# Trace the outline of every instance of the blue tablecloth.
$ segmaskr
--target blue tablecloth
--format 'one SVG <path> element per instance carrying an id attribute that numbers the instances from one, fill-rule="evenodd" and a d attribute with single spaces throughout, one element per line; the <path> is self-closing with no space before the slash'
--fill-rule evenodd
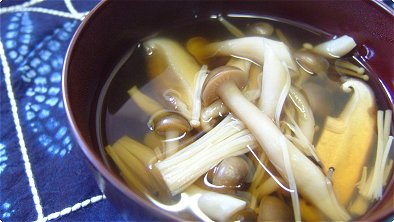
<path id="1" fill-rule="evenodd" d="M 1 62 L 0 99 L 0 217 L 0 221 L 47 221 L 55 219 L 69 221 L 124 221 L 117 210 L 106 199 L 99 189 L 90 171 L 87 167 L 85 160 L 81 159 L 79 148 L 74 140 L 68 124 L 63 106 L 61 91 L 61 81 L 62 67 L 67 48 L 73 35 L 84 16 L 97 4 L 98 0 L 86 0 L 82 1 L 60 0 L 49 1 L 37 0 L 24 1 L 18 0 L 1 0 L 0 19 L 1 28 L 0 47 Z"/>
<path id="2" fill-rule="evenodd" d="M 106 199 L 99 189 L 90 171 L 81 157 L 77 145 L 74 140 L 67 122 L 61 95 L 61 73 L 66 50 L 74 32 L 86 14 L 97 4 L 98 0 L 82 0 L 77 1 L 65 0 L 26 0 L 0 0 L 0 22 L 1 26 L 0 47 L 1 64 L 0 71 L 0 185 L 0 221 L 45 221 L 54 220 L 77 221 L 125 221 L 116 210 Z M 136 219 L 140 218 L 145 216 L 140 214 Z"/>

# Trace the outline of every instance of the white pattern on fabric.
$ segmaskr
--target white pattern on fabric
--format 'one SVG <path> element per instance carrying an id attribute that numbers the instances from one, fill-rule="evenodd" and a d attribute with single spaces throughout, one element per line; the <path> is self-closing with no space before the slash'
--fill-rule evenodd
<path id="1" fill-rule="evenodd" d="M 0 175 L 1 175 L 3 171 L 4 171 L 7 166 L 7 162 L 8 158 L 6 154 L 6 152 L 5 145 L 1 143 L 0 144 Z"/>
<path id="2" fill-rule="evenodd" d="M 22 133 L 26 128 L 21 128 L 21 120 L 27 120 L 25 127 L 30 128 L 34 139 L 51 154 L 62 157 L 69 153 L 72 147 L 71 136 L 66 122 L 59 118 L 59 111 L 65 112 L 61 96 L 61 75 L 64 55 L 58 55 L 69 41 L 76 27 L 88 12 L 78 12 L 74 6 L 71 0 L 64 0 L 66 11 L 41 7 L 37 5 L 47 0 L 31 0 L 21 4 L 0 8 L 0 14 L 11 13 L 8 25 L 1 30 L 6 32 L 0 37 L 0 53 L 6 87 L 6 91 L 9 101 L 24 165 L 24 171 L 26 175 L 37 215 L 37 221 L 46 221 L 56 219 L 68 214 L 105 199 L 105 195 L 97 195 L 59 211 L 45 216 L 44 215 L 33 174 L 33 170 L 29 158 L 28 147 L 31 141 Z M 38 13 L 77 20 L 72 22 L 66 22 L 63 27 L 56 30 L 51 39 L 46 38 L 32 49 L 32 35 L 34 28 L 31 18 Z M 0 197 L 0 216 L 1 220 L 11 219 L 15 212 L 13 202 Z M 4 172 L 8 172 L 7 164 L 10 159 L 7 155 L 5 144 L 0 143 L 0 175 Z M 19 89 L 19 85 L 13 82 L 14 77 L 19 77 L 26 86 L 23 97 L 27 102 L 16 101 L 18 94 L 13 94 Z M 11 74 L 10 67 L 18 66 L 20 68 Z M 18 114 L 18 105 L 21 112 Z"/>
<path id="3" fill-rule="evenodd" d="M 11 79 L 11 71 L 9 67 L 8 62 L 4 50 L 3 44 L 0 40 L 0 54 L 1 62 L 3 67 L 3 71 L 5 78 L 7 93 L 11 106 L 12 114 L 14 121 L 20 148 L 22 154 L 22 158 L 24 162 L 25 170 L 26 175 L 27 175 L 30 188 L 31 192 L 33 196 L 33 200 L 37 214 L 37 218 L 40 220 L 43 216 L 42 205 L 41 207 L 40 199 L 37 192 L 36 183 L 33 177 L 33 174 L 24 138 L 18 114 L 18 110 L 12 86 Z"/>

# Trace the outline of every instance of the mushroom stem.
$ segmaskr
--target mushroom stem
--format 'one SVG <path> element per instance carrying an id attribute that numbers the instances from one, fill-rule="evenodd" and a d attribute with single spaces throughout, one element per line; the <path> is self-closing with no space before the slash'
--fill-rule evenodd
<path id="1" fill-rule="evenodd" d="M 280 141 L 283 135 L 279 129 L 267 115 L 259 110 L 258 108 L 244 97 L 234 80 L 227 78 L 228 80 L 221 83 L 215 90 L 218 96 L 226 105 L 247 127 L 254 136 L 266 153 L 277 170 L 283 175 L 285 175 L 285 167 Z M 331 198 L 330 190 L 326 183 L 326 178 L 319 168 L 296 148 L 290 141 L 286 140 L 290 160 L 297 186 L 302 195 L 313 203 L 332 220 L 348 220 L 350 217 L 343 209 L 336 200 Z M 207 80 L 212 78 L 207 77 Z M 214 91 L 211 88 L 209 91 Z M 318 193 L 321 195 L 316 195 Z"/>
<path id="2" fill-rule="evenodd" d="M 356 45 L 354 39 L 346 35 L 344 35 L 344 36 L 324 42 L 318 45 L 313 48 L 313 51 L 325 57 L 330 58 L 338 58 L 343 56 L 350 52 Z"/>
<path id="3" fill-rule="evenodd" d="M 163 161 L 159 162 L 155 165 L 162 176 L 172 195 L 175 195 L 181 192 L 209 170 L 209 169 L 217 164 L 227 157 L 236 156 L 246 153 L 248 150 L 247 146 L 254 146 L 255 140 L 248 130 L 245 129 L 242 123 L 235 119 L 230 115 L 224 119 L 215 127 L 206 134 L 194 142 Z"/>
<path id="4" fill-rule="evenodd" d="M 201 69 L 198 73 L 196 78 L 197 78 L 196 82 L 195 83 L 193 105 L 192 110 L 192 114 L 190 122 L 190 125 L 193 127 L 198 127 L 200 126 L 201 106 L 201 93 L 203 84 L 207 75 L 207 66 L 205 65 L 203 65 Z"/>
<path id="5" fill-rule="evenodd" d="M 275 54 L 273 49 L 267 46 L 265 53 L 263 71 L 261 82 L 261 93 L 259 101 L 259 108 L 264 112 L 279 125 L 279 120 L 283 105 L 288 94 L 291 83 L 290 75 L 286 64 L 281 61 Z"/>
<path id="6" fill-rule="evenodd" d="M 188 189 L 181 193 L 181 198 L 178 203 L 171 205 L 166 205 L 162 203 L 157 201 L 153 198 L 149 196 L 148 197 L 153 203 L 162 209 L 172 212 L 178 212 L 182 210 L 188 209 L 194 213 L 198 217 L 203 221 L 213 222 L 213 221 L 227 221 L 232 215 L 246 207 L 246 203 L 245 201 L 232 196 L 215 192 L 209 191 L 202 189 L 195 185 L 191 185 Z"/>
<path id="7" fill-rule="evenodd" d="M 262 37 L 242 37 L 244 38 L 233 39 L 220 42 L 215 42 L 207 44 L 202 43 L 199 47 L 199 51 L 198 56 L 203 59 L 208 58 L 219 55 L 231 56 L 241 58 L 252 61 L 260 65 L 263 65 L 265 53 L 268 47 L 272 49 L 276 55 L 281 61 L 285 62 L 288 67 L 293 70 L 297 70 L 296 65 L 291 56 L 288 47 L 284 43 L 266 38 Z"/>

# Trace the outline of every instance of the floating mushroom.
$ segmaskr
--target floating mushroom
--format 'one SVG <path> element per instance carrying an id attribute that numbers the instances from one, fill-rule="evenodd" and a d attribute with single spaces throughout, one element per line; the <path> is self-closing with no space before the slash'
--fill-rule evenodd
<path id="1" fill-rule="evenodd" d="M 283 158 L 282 147 L 282 142 L 278 142 L 284 137 L 282 133 L 269 117 L 245 98 L 240 90 L 246 83 L 246 76 L 241 70 L 234 67 L 222 66 L 211 71 L 204 85 L 204 90 L 202 94 L 204 104 L 209 104 L 219 97 L 229 109 L 242 121 L 255 137 L 268 156 L 270 160 L 276 168 L 282 175 L 286 175 L 285 170 L 285 164 Z M 293 169 L 294 177 L 302 195 L 312 202 L 330 218 L 334 220 L 348 220 L 350 217 L 338 203 L 336 199 L 331 198 L 330 190 L 325 182 L 325 177 L 318 167 L 306 157 L 290 142 L 286 139 L 285 143 L 287 146 L 289 158 Z M 319 197 L 315 196 L 317 192 L 321 195 Z"/>
<path id="2" fill-rule="evenodd" d="M 274 27 L 270 24 L 265 22 L 259 22 L 251 24 L 247 27 L 247 31 L 246 33 L 251 36 L 262 36 L 267 37 L 272 35 L 274 31 Z"/>
<path id="3" fill-rule="evenodd" d="M 245 182 L 247 182 L 248 176 L 250 177 L 251 172 L 249 164 L 243 158 L 239 157 L 230 157 L 225 159 L 214 169 L 212 183 L 218 186 L 223 186 L 231 188 L 242 188 Z"/>
<path id="4" fill-rule="evenodd" d="M 153 129 L 158 134 L 165 137 L 164 144 L 164 152 L 163 152 L 166 157 L 170 156 L 178 150 L 180 145 L 179 141 L 192 129 L 188 121 L 181 115 L 177 113 L 173 112 L 165 112 L 162 114 L 158 114 L 157 116 L 153 116 L 152 120 L 150 121 Z"/>
<path id="5" fill-rule="evenodd" d="M 328 58 L 339 58 L 345 55 L 351 51 L 356 45 L 354 39 L 346 35 L 343 35 L 343 36 L 324 42 L 312 48 L 313 51 L 319 54 Z"/>
<path id="6" fill-rule="evenodd" d="M 267 196 L 262 199 L 260 203 L 258 217 L 258 221 L 292 221 L 294 220 L 292 214 L 292 212 L 289 206 L 284 203 L 283 201 L 276 197 L 272 196 Z"/>
<path id="7" fill-rule="evenodd" d="M 294 55 L 293 55 L 298 66 L 308 73 L 311 74 L 317 74 L 321 75 L 326 74 L 329 67 L 329 62 L 323 57 L 310 51 L 305 50 L 295 52 Z"/>
<path id="8" fill-rule="evenodd" d="M 221 162 L 224 159 L 233 156 L 237 156 L 245 153 L 249 151 L 248 146 L 253 147 L 255 146 L 255 142 L 254 138 L 241 122 L 230 115 L 229 115 L 214 127 L 203 136 L 166 159 L 155 164 L 155 166 L 163 179 L 172 195 L 176 195 L 184 190 L 200 177 L 210 170 L 214 166 Z"/>
<path id="9" fill-rule="evenodd" d="M 263 71 L 261 82 L 261 92 L 260 97 L 258 102 L 259 108 L 278 124 L 279 124 L 280 115 L 282 110 L 282 108 L 289 91 L 291 83 L 291 80 L 287 65 L 281 61 L 275 53 L 273 48 L 267 46 L 265 50 L 264 56 L 264 60 Z"/>
<path id="10" fill-rule="evenodd" d="M 258 64 L 262 65 L 264 61 L 264 58 L 267 47 L 271 48 L 280 61 L 283 61 L 289 68 L 293 70 L 297 70 L 296 65 L 291 56 L 288 47 L 284 43 L 266 38 L 262 37 L 244 37 L 242 38 L 232 39 L 219 42 L 208 43 L 207 41 L 198 40 L 194 41 L 194 48 L 195 50 L 193 55 L 195 56 L 197 60 L 202 61 L 208 58 L 216 56 L 231 56 L 248 60 Z"/>

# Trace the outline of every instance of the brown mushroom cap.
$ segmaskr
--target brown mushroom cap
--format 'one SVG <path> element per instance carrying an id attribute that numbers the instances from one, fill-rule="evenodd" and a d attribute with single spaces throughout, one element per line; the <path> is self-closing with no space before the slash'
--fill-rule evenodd
<path id="1" fill-rule="evenodd" d="M 226 82 L 231 81 L 235 83 L 239 88 L 243 88 L 247 82 L 248 74 L 236 67 L 224 65 L 214 69 L 210 71 L 204 83 L 203 88 L 202 97 L 202 101 L 204 105 L 208 105 L 215 101 L 218 97 L 216 91 L 219 86 Z"/>
<path id="2" fill-rule="evenodd" d="M 187 119 L 182 116 L 182 115 L 175 113 L 171 113 L 169 114 L 164 116 L 158 119 L 154 124 L 154 129 L 156 133 L 160 135 L 164 135 L 169 131 L 174 131 L 182 133 L 183 132 L 188 132 L 192 129 Z"/>
<path id="3" fill-rule="evenodd" d="M 312 52 L 308 51 L 298 51 L 293 54 L 296 61 L 296 62 L 302 69 L 311 74 L 322 74 L 326 73 L 329 67 L 329 62 L 323 57 Z"/>
<path id="4" fill-rule="evenodd" d="M 248 164 L 243 158 L 235 156 L 236 157 L 230 157 L 223 160 L 217 167 L 214 172 L 214 177 L 213 175 L 212 183 L 219 186 L 224 186 L 235 187 L 240 186 L 245 182 L 247 178 L 250 173 L 249 165 Z"/>
<path id="5" fill-rule="evenodd" d="M 270 24 L 265 22 L 256 22 L 258 23 L 251 24 L 248 28 L 247 32 L 249 35 L 256 36 L 271 36 L 274 31 L 274 27 Z"/>

